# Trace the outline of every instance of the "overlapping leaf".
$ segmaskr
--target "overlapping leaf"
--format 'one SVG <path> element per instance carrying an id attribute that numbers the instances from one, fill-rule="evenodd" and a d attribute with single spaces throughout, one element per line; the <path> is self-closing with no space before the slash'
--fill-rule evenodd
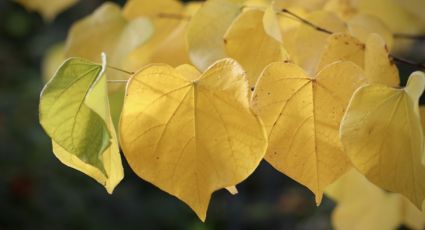
<path id="1" fill-rule="evenodd" d="M 298 66 L 288 63 L 273 63 L 266 68 L 259 79 L 253 94 L 252 105 L 263 121 L 269 137 L 269 146 L 265 158 L 270 163 L 277 169 L 310 189 L 316 196 L 317 205 L 321 202 L 323 192 L 325 187 L 345 173 L 352 166 L 342 149 L 341 143 L 338 139 L 340 122 L 352 93 L 365 81 L 362 70 L 351 62 L 337 62 L 326 67 L 315 76 L 310 77 Z"/>
<path id="2" fill-rule="evenodd" d="M 345 33 L 337 33 L 328 37 L 327 43 L 320 59 L 317 70 L 319 70 L 336 61 L 350 61 L 356 64 L 364 70 L 367 78 L 370 83 L 379 83 L 395 87 L 399 87 L 400 80 L 398 70 L 390 55 L 384 40 L 378 34 L 371 34 L 368 38 L 366 44 L 364 44 L 354 37 Z"/>
<path id="3" fill-rule="evenodd" d="M 73 58 L 66 61 L 59 69 L 56 74 L 46 85 L 41 94 L 40 101 L 40 122 L 43 127 L 52 140 L 53 146 L 53 151 L 61 162 L 84 173 L 93 178 L 106 187 L 107 190 L 110 194 L 123 177 L 123 172 L 117 139 L 112 123 L 109 110 L 109 103 L 107 93 L 106 79 L 104 75 L 106 61 L 101 65 L 95 64 L 83 59 Z"/>
<path id="4" fill-rule="evenodd" d="M 105 52 L 110 58 L 110 64 L 116 67 L 123 68 L 133 72 L 145 64 L 141 60 L 137 66 L 130 66 L 127 60 L 132 51 L 141 45 L 150 38 L 154 30 L 152 24 L 148 18 L 139 18 L 129 21 L 123 17 L 120 7 L 114 3 L 106 2 L 97 9 L 90 15 L 75 23 L 70 30 L 66 41 L 65 54 L 66 57 L 81 57 L 92 61 L 99 62 L 100 53 Z M 117 72 L 109 77 L 115 79 L 126 79 L 124 76 Z"/>
<path id="5" fill-rule="evenodd" d="M 139 176 L 180 199 L 190 206 L 197 214 L 201 220 L 205 220 L 207 209 L 212 191 L 234 185 L 240 182 L 253 172 L 263 157 L 267 146 L 267 140 L 261 123 L 249 108 L 247 79 L 243 70 L 236 62 L 230 59 L 223 59 L 214 64 L 205 72 L 201 75 L 194 67 L 187 65 L 180 66 L 175 69 L 167 65 L 159 64 L 148 66 L 143 69 L 134 76 L 129 83 L 120 124 L 120 136 L 122 149 L 131 167 Z"/>
<path id="6" fill-rule="evenodd" d="M 354 94 L 341 125 L 341 140 L 348 155 L 356 168 L 372 182 L 386 190 L 403 194 L 420 209 L 425 195 L 425 166 L 420 163 L 424 152 L 423 138 L 418 105 L 418 100 L 425 87 L 425 75 L 420 72 L 416 72 L 411 75 L 407 87 L 403 89 L 397 89 L 382 85 L 374 84 L 363 87 Z"/>
<path id="7" fill-rule="evenodd" d="M 328 195 L 338 203 L 332 214 L 332 222 L 335 229 L 348 230 L 392 230 L 396 229 L 402 224 L 412 229 L 423 229 L 425 226 L 425 219 L 423 214 L 405 198 L 398 194 L 388 193 L 371 183 L 360 173 L 353 169 L 327 188 L 326 193 Z"/>
<path id="8" fill-rule="evenodd" d="M 282 40 L 276 37 L 280 35 L 280 31 L 277 20 L 272 15 L 267 16 L 264 11 L 252 9 L 243 12 L 237 17 L 229 28 L 224 37 L 226 54 L 240 63 L 247 73 L 250 88 L 254 87 L 262 71 L 269 63 L 274 62 L 288 60 L 289 58 L 285 50 L 282 45 Z M 263 23 L 263 18 L 267 19 Z M 268 33 L 264 28 L 268 28 Z M 251 36 L 247 39 L 247 34 Z M 268 34 L 274 34 L 273 37 Z"/>
<path id="9" fill-rule="evenodd" d="M 242 10 L 242 7 L 245 0 L 209 0 L 203 4 L 202 8 L 193 16 L 190 22 L 187 34 L 189 54 L 192 62 L 198 69 L 203 70 L 219 59 L 226 57 L 223 37 L 229 27 L 233 21 L 239 14 Z"/>

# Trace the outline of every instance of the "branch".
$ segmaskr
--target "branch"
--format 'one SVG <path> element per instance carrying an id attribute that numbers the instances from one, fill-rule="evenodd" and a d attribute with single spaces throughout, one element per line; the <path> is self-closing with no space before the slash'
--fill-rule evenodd
<path id="1" fill-rule="evenodd" d="M 109 66 L 109 65 L 106 67 L 120 72 L 125 73 L 129 75 L 133 75 L 135 73 L 130 71 L 124 70 L 113 66 Z"/>
<path id="2" fill-rule="evenodd" d="M 416 68 L 423 70 L 425 70 L 425 63 L 417 63 L 403 58 L 397 57 L 394 56 L 390 54 L 390 57 L 393 58 L 394 61 L 408 65 L 409 65 Z"/>
<path id="3" fill-rule="evenodd" d="M 286 9 L 282 9 L 280 13 L 285 13 L 290 15 L 296 18 L 296 19 L 318 31 L 321 32 L 328 34 L 333 34 L 333 32 L 324 28 L 321 27 L 309 21 L 290 11 Z M 395 56 L 391 54 L 388 55 L 395 61 L 423 70 L 425 70 L 425 63 L 418 63 L 398 57 Z M 425 39 L 425 35 L 414 35 L 398 34 L 394 34 L 394 37 L 412 39 Z"/>
<path id="4" fill-rule="evenodd" d="M 399 39 L 403 39 L 420 40 L 425 40 L 425 35 L 418 35 L 406 34 L 400 33 L 396 33 L 392 35 L 394 36 L 394 38 Z"/>
<path id="5" fill-rule="evenodd" d="M 285 13 L 290 15 L 294 17 L 305 24 L 306 24 L 315 29 L 318 31 L 328 34 L 332 34 L 333 32 L 331 31 L 314 24 L 311 22 L 290 11 L 286 9 L 282 9 L 281 12 L 281 13 Z"/>
<path id="6" fill-rule="evenodd" d="M 156 15 L 157 17 L 162 18 L 172 19 L 181 20 L 189 20 L 192 18 L 189 16 L 180 14 L 166 13 L 160 13 Z"/>

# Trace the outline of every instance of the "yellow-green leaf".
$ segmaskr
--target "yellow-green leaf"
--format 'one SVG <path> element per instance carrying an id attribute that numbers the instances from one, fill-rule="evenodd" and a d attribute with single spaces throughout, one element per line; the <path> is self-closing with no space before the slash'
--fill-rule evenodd
<path id="1" fill-rule="evenodd" d="M 211 194 L 216 190 L 235 185 L 241 182 L 253 172 L 263 157 L 267 146 L 267 141 L 264 130 L 259 120 L 251 111 L 249 105 L 247 80 L 243 69 L 234 61 L 230 59 L 224 59 L 217 62 L 201 75 L 194 67 L 187 65 L 180 66 L 175 69 L 167 65 L 157 64 L 146 67 L 136 74 L 129 82 L 120 123 L 120 140 L 123 151 L 131 167 L 137 175 L 180 199 L 190 206 L 197 214 L 204 221 Z"/>
<path id="2" fill-rule="evenodd" d="M 263 121 L 269 137 L 269 144 L 265 159 L 277 169 L 310 189 L 316 196 L 317 205 L 321 202 L 323 192 L 325 187 L 342 175 L 351 167 L 348 157 L 344 154 L 339 138 L 339 124 L 352 94 L 365 80 L 362 70 L 351 62 L 337 62 L 326 67 L 315 76 L 310 77 L 298 66 L 288 63 L 274 63 L 267 66 L 259 80 L 253 94 L 252 105 L 255 111 Z"/>
<path id="3" fill-rule="evenodd" d="M 187 35 L 188 46 L 190 58 L 193 64 L 200 70 L 204 70 L 216 61 L 222 58 L 226 57 L 223 37 L 228 28 L 241 11 L 245 0 L 207 0 L 204 4 L 192 18 L 189 24 Z"/>
<path id="4" fill-rule="evenodd" d="M 67 60 L 58 70 L 56 74 L 46 85 L 41 94 L 40 101 L 40 123 L 51 138 L 53 143 L 53 150 L 55 154 L 61 162 L 84 173 L 93 178 L 106 187 L 107 191 L 111 193 L 115 187 L 123 177 L 123 170 L 115 131 L 110 116 L 106 82 L 104 72 L 106 65 L 106 61 L 101 65 L 95 64 L 83 59 L 73 58 Z"/>
<path id="5" fill-rule="evenodd" d="M 420 209 L 425 195 L 425 167 L 420 163 L 424 152 L 423 135 L 419 114 L 418 100 L 425 87 L 425 74 L 417 71 L 410 76 L 406 89 L 396 89 L 384 85 L 374 84 L 362 87 L 354 94 L 341 125 L 340 135 L 345 151 L 356 168 L 372 182 L 386 190 L 400 193 L 405 196 Z"/>

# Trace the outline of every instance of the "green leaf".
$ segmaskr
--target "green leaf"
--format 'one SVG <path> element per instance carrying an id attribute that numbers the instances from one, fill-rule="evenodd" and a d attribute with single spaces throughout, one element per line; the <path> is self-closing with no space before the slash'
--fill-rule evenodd
<path id="1" fill-rule="evenodd" d="M 65 164 L 79 170 L 92 177 L 107 187 L 108 192 L 112 192 L 113 189 L 123 176 L 121 161 L 115 132 L 111 119 L 107 90 L 106 79 L 104 75 L 106 64 L 105 56 L 102 65 L 92 63 L 84 59 L 76 58 L 70 58 L 64 62 L 55 75 L 46 85 L 41 94 L 40 103 L 40 122 L 47 133 L 52 139 L 54 154 Z"/>

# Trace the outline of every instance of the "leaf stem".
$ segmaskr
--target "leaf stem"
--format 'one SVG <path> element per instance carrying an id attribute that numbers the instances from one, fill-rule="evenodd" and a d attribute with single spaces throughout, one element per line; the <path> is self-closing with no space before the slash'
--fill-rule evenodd
<path id="1" fill-rule="evenodd" d="M 133 72 L 132 72 L 118 68 L 119 67 L 109 66 L 108 64 L 107 68 L 108 68 L 118 71 L 125 73 L 129 75 L 133 75 L 135 73 Z"/>

